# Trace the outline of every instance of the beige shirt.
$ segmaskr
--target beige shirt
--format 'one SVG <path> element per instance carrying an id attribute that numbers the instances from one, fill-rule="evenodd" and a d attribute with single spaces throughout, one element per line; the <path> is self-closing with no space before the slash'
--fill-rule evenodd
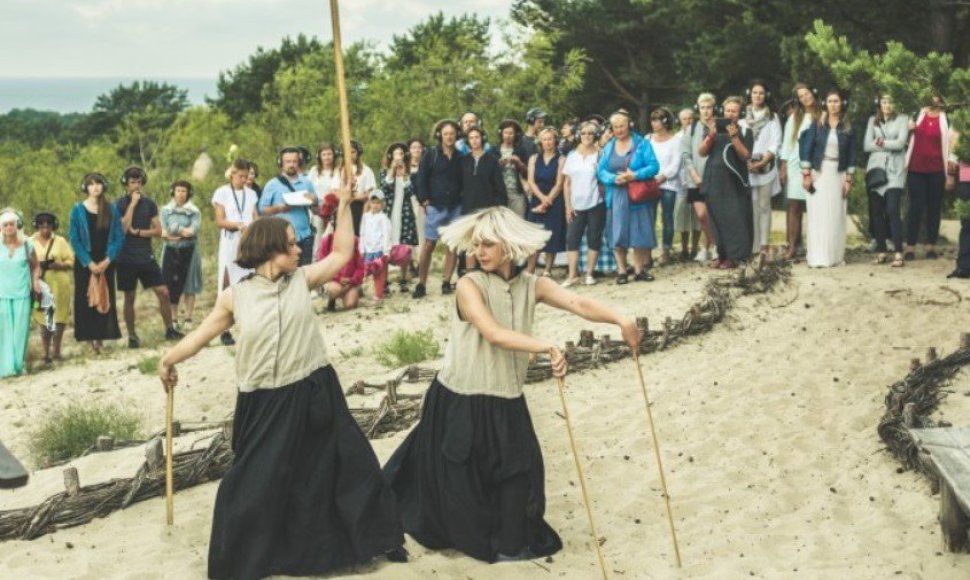
<path id="1" fill-rule="evenodd" d="M 275 389 L 303 379 L 319 368 L 329 364 L 325 346 L 314 316 L 304 268 L 299 268 L 292 274 L 283 276 L 274 282 L 258 275 L 247 277 L 233 287 L 233 302 L 234 316 L 238 331 L 236 360 L 236 371 L 239 391 L 249 392 L 261 389 Z"/>
<path id="2" fill-rule="evenodd" d="M 529 361 L 529 353 L 512 351 L 492 345 L 485 339 L 474 325 L 462 319 L 456 305 L 453 319 L 451 337 L 446 349 L 443 367 L 437 379 L 450 390 L 463 395 L 486 395 L 507 398 L 521 397 Z M 535 294 L 536 276 L 523 272 L 508 281 L 497 275 L 476 271 L 466 275 L 481 291 L 486 306 L 500 326 L 526 334 L 531 334 L 536 302 Z"/>

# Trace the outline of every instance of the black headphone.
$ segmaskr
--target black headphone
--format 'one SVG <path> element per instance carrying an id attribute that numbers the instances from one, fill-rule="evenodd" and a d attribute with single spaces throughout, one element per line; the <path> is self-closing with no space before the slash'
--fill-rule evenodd
<path id="1" fill-rule="evenodd" d="M 751 91 L 754 86 L 760 86 L 764 89 L 765 93 L 765 99 L 766 101 L 772 98 L 772 92 L 770 88 L 766 82 L 760 79 L 753 79 L 745 90 L 745 99 L 750 103 Z"/>
<path id="2" fill-rule="evenodd" d="M 436 140 L 440 142 L 442 138 L 442 131 L 445 126 L 450 126 L 454 128 L 457 135 L 461 130 L 460 125 L 456 121 L 449 119 L 442 119 L 435 124 L 434 129 L 433 135 Z"/>
<path id="3" fill-rule="evenodd" d="M 278 154 L 276 159 L 278 168 L 282 168 L 282 159 L 284 154 L 291 153 L 298 153 L 300 156 L 300 164 L 304 166 L 309 162 L 310 157 L 310 153 L 307 148 L 300 146 L 288 146 L 281 149 Z"/>
<path id="4" fill-rule="evenodd" d="M 663 124 L 667 131 L 672 131 L 674 122 L 673 120 L 673 116 L 670 110 L 665 107 L 659 107 L 655 109 L 651 115 L 651 120 L 655 119 L 654 118 L 654 114 L 660 113 L 656 120 L 660 120 Z"/>
<path id="5" fill-rule="evenodd" d="M 791 94 L 793 98 L 796 102 L 799 102 L 798 96 L 797 92 L 799 87 L 797 85 L 800 84 L 806 85 L 813 95 L 817 98 L 819 93 L 817 88 L 807 83 L 796 83 L 795 87 L 792 88 Z"/>
<path id="6" fill-rule="evenodd" d="M 537 119 L 546 116 L 544 112 L 537 107 L 535 107 L 530 109 L 526 112 L 525 119 L 528 124 L 534 124 Z"/>
<path id="7" fill-rule="evenodd" d="M 468 132 L 475 130 L 479 132 L 481 136 L 483 149 L 488 142 L 488 136 L 487 132 L 482 125 L 475 125 L 469 128 Z M 467 141 L 467 131 L 465 134 L 466 143 Z"/>
<path id="8" fill-rule="evenodd" d="M 41 223 L 50 221 L 52 229 L 56 231 L 59 227 L 59 221 L 56 215 L 50 212 L 41 212 L 34 216 L 32 223 L 33 230 L 39 229 Z"/>
<path id="9" fill-rule="evenodd" d="M 141 168 L 137 166 L 132 166 L 125 169 L 121 176 L 120 181 L 123 186 L 126 186 L 131 179 L 136 178 L 140 180 L 142 185 L 147 185 L 148 179 L 146 172 Z"/>
<path id="10" fill-rule="evenodd" d="M 7 213 L 13 213 L 17 218 L 16 226 L 18 230 L 22 230 L 24 225 L 22 214 L 18 211 L 11 207 L 7 207 L 0 210 L 0 215 Z"/>
<path id="11" fill-rule="evenodd" d="M 194 188 L 190 182 L 183 180 L 179 180 L 174 182 L 173 182 L 169 189 L 170 195 L 174 197 L 176 188 L 179 187 L 183 187 L 187 189 L 187 200 L 192 198 L 194 194 Z"/>
<path id="12" fill-rule="evenodd" d="M 88 181 L 92 180 L 101 183 L 103 189 L 102 194 L 107 193 L 109 187 L 109 183 L 107 179 L 103 174 L 97 172 L 93 172 L 85 175 L 81 182 L 79 189 L 81 193 L 87 194 L 87 189 Z"/>
<path id="13" fill-rule="evenodd" d="M 636 124 L 633 118 L 629 112 L 622 108 L 617 110 L 609 116 L 612 117 L 618 115 L 622 116 L 628 119 L 630 130 L 636 130 Z"/>
<path id="14" fill-rule="evenodd" d="M 361 143 L 355 140 L 351 140 L 351 147 L 357 152 L 358 158 L 363 155 L 364 149 Z"/>

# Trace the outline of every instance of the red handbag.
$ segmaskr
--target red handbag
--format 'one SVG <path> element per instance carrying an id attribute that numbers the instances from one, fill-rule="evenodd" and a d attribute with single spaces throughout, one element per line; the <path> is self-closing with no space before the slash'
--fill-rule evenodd
<path id="1" fill-rule="evenodd" d="M 638 204 L 659 199 L 662 195 L 659 184 L 655 178 L 651 178 L 646 180 L 636 180 L 627 183 L 627 191 L 630 203 L 634 204 Z M 630 156 L 631 161 L 635 154 L 636 148 Z M 629 160 L 627 163 L 627 170 L 629 167 Z"/>

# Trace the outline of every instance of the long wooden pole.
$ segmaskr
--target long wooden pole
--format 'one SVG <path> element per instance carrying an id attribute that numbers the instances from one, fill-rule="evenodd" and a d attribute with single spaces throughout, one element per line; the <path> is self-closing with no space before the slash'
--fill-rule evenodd
<path id="1" fill-rule="evenodd" d="M 633 356 L 645 402 L 649 425 L 651 430 L 654 451 L 660 475 L 660 479 L 666 507 L 666 512 L 671 534 L 674 551 L 678 568 L 682 567 L 681 560 L 671 508 L 670 497 L 667 488 L 659 444 L 656 431 L 654 424 L 649 397 L 641 366 L 639 362 L 638 353 L 634 351 Z"/>
<path id="2" fill-rule="evenodd" d="M 583 498 L 589 521 L 592 538 L 602 576 L 604 580 L 608 579 L 606 568 L 600 544 L 599 537 L 591 507 L 584 474 L 578 452 L 576 447 L 568 406 L 566 401 L 564 379 L 560 377 L 558 381 L 559 392 L 571 448 L 574 459 Z"/>
<path id="3" fill-rule="evenodd" d="M 174 387 L 170 387 L 167 392 L 166 413 L 166 493 L 167 525 L 172 526 L 174 522 L 174 503 L 173 472 L 173 421 L 174 399 Z"/>
<path id="4" fill-rule="evenodd" d="M 336 78 L 339 102 L 341 138 L 341 143 L 343 154 L 345 177 L 348 181 L 353 179 L 354 170 L 350 155 L 351 145 L 351 139 L 349 113 L 342 48 L 338 0 L 330 0 Z"/>

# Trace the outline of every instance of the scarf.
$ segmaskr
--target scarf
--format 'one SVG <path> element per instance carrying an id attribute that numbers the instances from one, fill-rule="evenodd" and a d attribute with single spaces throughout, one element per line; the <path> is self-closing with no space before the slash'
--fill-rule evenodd
<path id="1" fill-rule="evenodd" d="M 745 119 L 748 127 L 752 132 L 754 140 L 757 140 L 761 130 L 766 126 L 771 119 L 768 114 L 768 108 L 764 107 L 759 111 L 755 111 L 754 107 L 748 106 Z"/>

